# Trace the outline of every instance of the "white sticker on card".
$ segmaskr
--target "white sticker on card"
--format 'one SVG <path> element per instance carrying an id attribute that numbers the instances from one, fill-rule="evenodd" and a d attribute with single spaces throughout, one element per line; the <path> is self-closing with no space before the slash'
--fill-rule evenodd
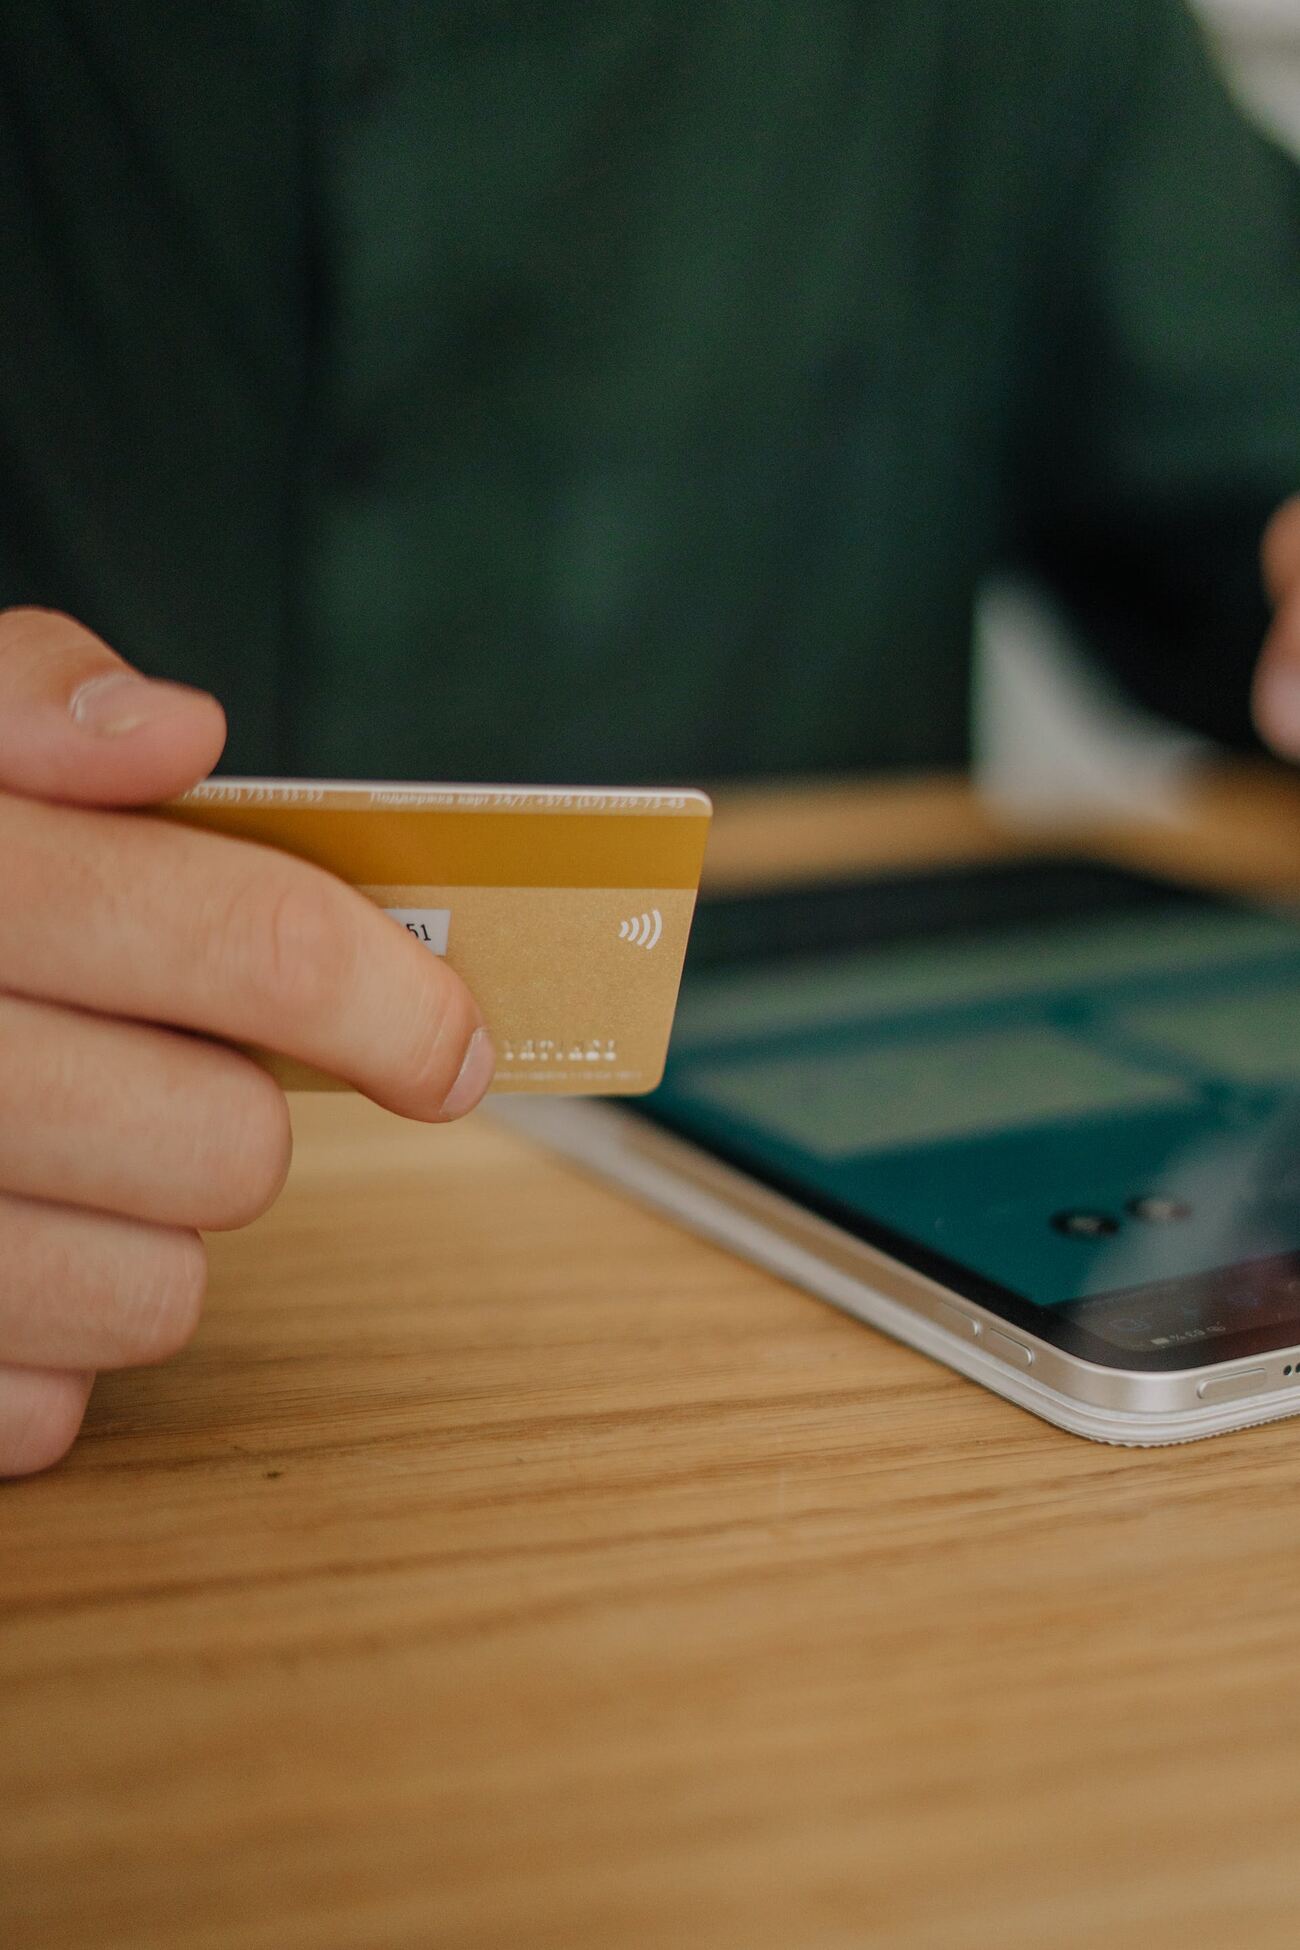
<path id="1" fill-rule="evenodd" d="M 401 924 L 418 940 L 429 947 L 434 954 L 443 955 L 447 954 L 451 913 L 450 909 L 384 908 L 387 914 Z"/>

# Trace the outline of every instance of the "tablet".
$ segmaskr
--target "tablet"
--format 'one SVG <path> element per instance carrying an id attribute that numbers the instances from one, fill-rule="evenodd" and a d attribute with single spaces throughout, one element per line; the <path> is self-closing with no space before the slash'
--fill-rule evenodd
<path id="1" fill-rule="evenodd" d="M 1300 925 L 1294 917 L 1082 860 L 1038 859 L 961 871 L 829 884 L 707 901 L 698 912 L 664 1084 L 649 1098 L 586 1122 L 534 1127 L 625 1184 L 1063 1426 L 1121 1441 L 1177 1440 L 1300 1410 Z"/>

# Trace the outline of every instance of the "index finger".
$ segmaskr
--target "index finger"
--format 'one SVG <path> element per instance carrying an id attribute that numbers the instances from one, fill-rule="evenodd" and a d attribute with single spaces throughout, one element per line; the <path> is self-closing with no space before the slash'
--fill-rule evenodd
<path id="1" fill-rule="evenodd" d="M 137 814 L 90 812 L 0 795 L 5 844 L 0 851 L 0 901 L 23 925 L 0 930 L 0 988 L 104 1013 L 163 1023 L 273 1050 L 346 1080 L 388 1108 L 426 1121 L 460 1114 L 479 1099 L 491 1078 L 494 1057 L 477 1004 L 453 970 L 362 896 L 320 869 L 269 848 Z"/>
<path id="2" fill-rule="evenodd" d="M 29 607 L 0 613 L 0 787 L 30 796 L 71 803 L 124 806 L 156 803 L 205 777 L 218 760 L 225 737 L 225 718 L 215 698 L 187 686 L 148 679 L 117 656 L 99 637 L 68 616 Z"/>

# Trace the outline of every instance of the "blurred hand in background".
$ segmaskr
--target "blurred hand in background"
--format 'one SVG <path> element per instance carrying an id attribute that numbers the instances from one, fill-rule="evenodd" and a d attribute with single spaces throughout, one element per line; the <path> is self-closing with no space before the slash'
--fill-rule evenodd
<path id="1" fill-rule="evenodd" d="M 1282 757 L 1300 762 L 1300 494 L 1283 505 L 1268 528 L 1263 545 L 1264 580 L 1277 613 L 1257 669 L 1254 690 L 1254 714 L 1260 734 Z"/>

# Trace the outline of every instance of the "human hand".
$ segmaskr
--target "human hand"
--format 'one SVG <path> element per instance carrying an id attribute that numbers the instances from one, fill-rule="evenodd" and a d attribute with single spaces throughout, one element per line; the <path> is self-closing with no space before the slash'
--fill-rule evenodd
<path id="1" fill-rule="evenodd" d="M 494 1057 L 474 1001 L 458 976 L 358 894 L 322 871 L 274 851 L 123 810 L 158 803 L 205 777 L 219 755 L 226 731 L 219 704 L 204 693 L 140 679 L 92 634 L 66 617 L 28 609 L 0 615 L 0 1107 L 0 1476 L 33 1472 L 61 1458 L 78 1432 L 96 1370 L 161 1360 L 182 1346 L 197 1324 L 206 1273 L 200 1230 L 238 1227 L 259 1215 L 277 1195 L 290 1163 L 287 1100 L 269 1075 L 224 1039 L 269 1047 L 342 1077 L 391 1110 L 433 1122 L 463 1114 L 489 1084 Z"/>
<path id="2" fill-rule="evenodd" d="M 1300 495 L 1284 503 L 1269 525 L 1263 542 L 1263 564 L 1266 587 L 1277 612 L 1256 669 L 1253 692 L 1253 712 L 1260 735 L 1281 757 L 1300 762 Z"/>

